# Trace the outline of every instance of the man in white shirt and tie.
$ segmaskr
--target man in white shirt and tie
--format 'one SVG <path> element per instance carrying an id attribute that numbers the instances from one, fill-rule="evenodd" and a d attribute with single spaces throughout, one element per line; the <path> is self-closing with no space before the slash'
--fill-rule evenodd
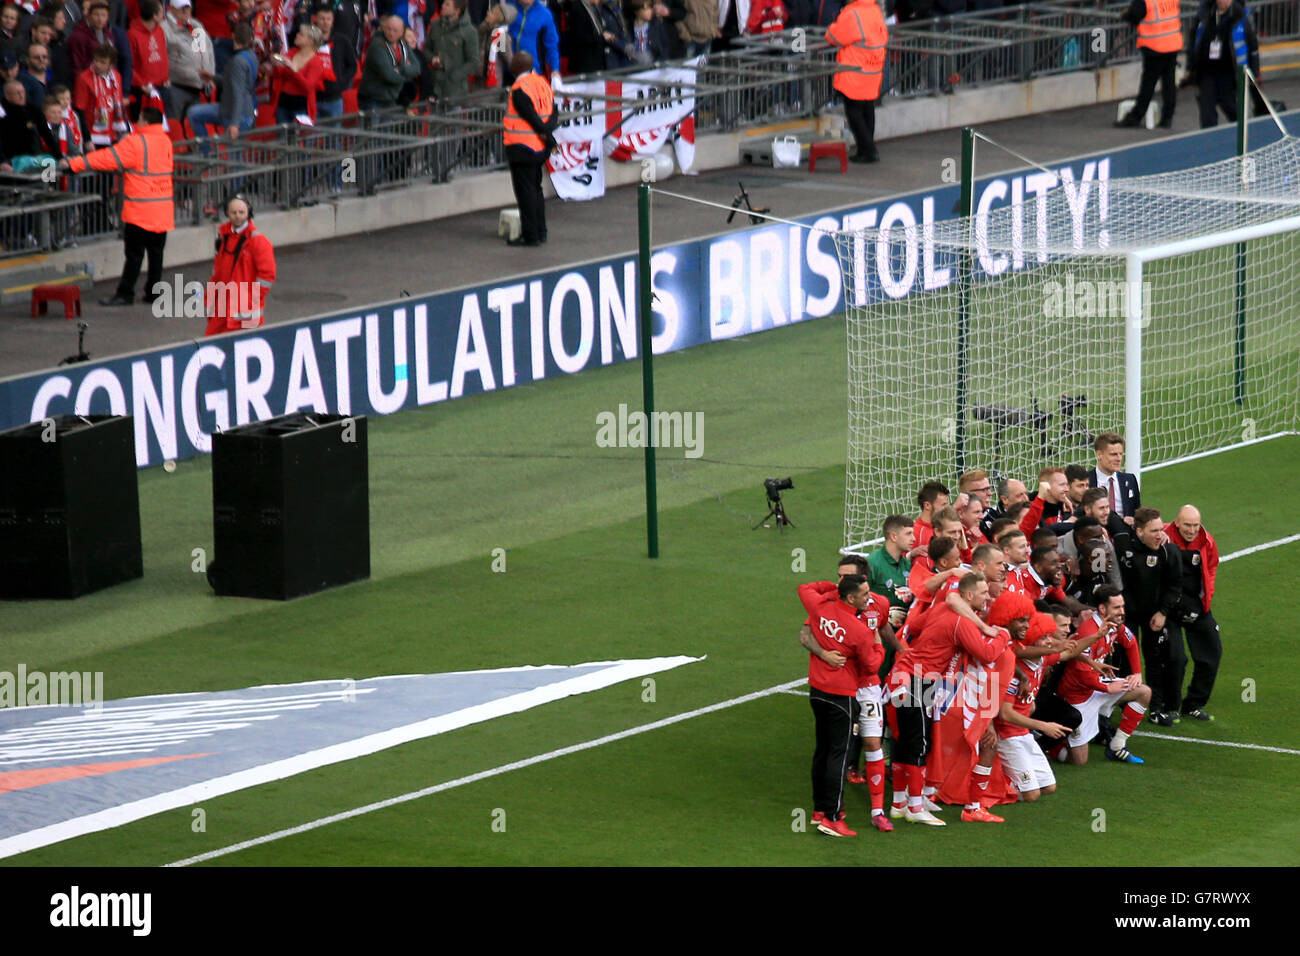
<path id="1" fill-rule="evenodd" d="M 1133 515 L 1141 505 L 1140 492 L 1136 476 L 1122 471 L 1124 447 L 1124 438 L 1113 432 L 1105 432 L 1096 436 L 1094 442 L 1097 464 L 1090 477 L 1090 485 L 1107 491 L 1112 513 L 1119 515 L 1128 526 L 1133 526 Z"/>

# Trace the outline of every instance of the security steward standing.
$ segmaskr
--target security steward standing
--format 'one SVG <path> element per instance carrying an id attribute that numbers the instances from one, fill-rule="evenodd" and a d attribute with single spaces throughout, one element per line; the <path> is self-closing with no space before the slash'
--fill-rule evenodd
<path id="1" fill-rule="evenodd" d="M 1179 611 L 1182 586 L 1182 563 L 1179 549 L 1166 538 L 1158 509 L 1143 507 L 1136 510 L 1133 531 L 1117 535 L 1114 542 L 1124 588 L 1126 622 L 1131 629 L 1139 631 L 1144 668 L 1144 682 L 1153 690 L 1147 717 L 1151 723 L 1169 727 L 1177 723 L 1186 658 L 1181 639 L 1174 641 L 1168 624 Z"/>
<path id="2" fill-rule="evenodd" d="M 532 71 L 534 61 L 529 53 L 519 51 L 510 60 L 510 70 L 517 78 L 511 88 L 504 123 L 504 145 L 520 216 L 521 236 L 507 241 L 510 246 L 537 246 L 546 241 L 547 233 L 542 185 L 542 169 L 556 144 L 552 133 L 558 124 L 551 84 Z"/>
<path id="3" fill-rule="evenodd" d="M 251 204 L 243 195 L 236 195 L 226 202 L 227 221 L 220 229 L 215 243 L 216 253 L 212 275 L 206 287 L 207 336 L 264 325 L 264 301 L 276 279 L 276 265 L 273 246 L 268 238 L 254 226 Z"/>
<path id="4" fill-rule="evenodd" d="M 1236 88 L 1238 67 L 1248 67 L 1257 84 L 1261 78 L 1257 31 L 1252 17 L 1239 0 L 1203 0 L 1198 12 L 1198 20 L 1188 52 L 1189 81 L 1197 84 L 1201 129 L 1216 126 L 1220 109 L 1231 123 L 1237 120 Z M 1256 115 L 1268 112 L 1258 91 L 1252 84 L 1250 90 Z"/>
<path id="5" fill-rule="evenodd" d="M 149 256 L 144 302 L 153 303 L 155 286 L 161 282 L 163 254 L 167 235 L 174 227 L 172 142 L 162 126 L 162 112 L 147 106 L 140 113 L 142 126 L 113 145 L 95 150 L 86 156 L 60 160 L 59 168 L 77 174 L 88 169 L 121 173 L 123 177 L 123 208 L 125 262 L 116 293 L 99 304 L 107 306 L 122 306 L 134 304 L 134 289 L 144 257 Z"/>
<path id="6" fill-rule="evenodd" d="M 826 40 L 837 47 L 836 60 L 842 69 L 834 75 L 833 86 L 844 98 L 846 119 L 855 140 L 856 152 L 851 161 L 857 163 L 876 163 L 880 158 L 874 143 L 875 107 L 880 95 L 888 40 L 888 29 L 876 0 L 855 0 L 844 7 L 826 33 Z"/>
<path id="7" fill-rule="evenodd" d="M 1219 626 L 1211 611 L 1219 555 L 1216 542 L 1202 525 L 1200 511 L 1190 504 L 1180 509 L 1174 521 L 1164 528 L 1169 541 L 1181 550 L 1182 566 L 1180 604 L 1170 628 L 1170 639 L 1180 643 L 1186 634 L 1187 650 L 1194 664 L 1192 679 L 1182 703 L 1182 716 L 1201 721 L 1213 721 L 1213 717 L 1204 710 L 1212 692 L 1222 654 Z"/>
<path id="8" fill-rule="evenodd" d="M 1136 43 L 1142 54 L 1143 62 L 1138 96 L 1132 110 L 1114 125 L 1118 127 L 1139 127 L 1154 95 L 1157 79 L 1161 83 L 1162 106 L 1160 128 L 1171 128 L 1175 109 L 1177 93 L 1175 82 L 1177 55 L 1182 50 L 1183 40 L 1181 29 L 1179 0 L 1132 0 L 1130 7 L 1122 16 L 1125 21 L 1136 25 L 1138 37 Z"/>

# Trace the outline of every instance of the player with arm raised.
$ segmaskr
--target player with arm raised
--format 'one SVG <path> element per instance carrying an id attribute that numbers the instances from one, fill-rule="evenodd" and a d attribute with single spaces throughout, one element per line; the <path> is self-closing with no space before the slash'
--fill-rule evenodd
<path id="1" fill-rule="evenodd" d="M 819 582 L 801 585 L 798 589 L 800 599 L 808 613 L 814 636 L 823 649 L 838 651 L 846 656 L 845 667 L 834 668 L 816 655 L 809 655 L 809 699 L 815 717 L 816 741 L 812 770 L 814 801 L 814 819 L 820 832 L 840 837 L 857 835 L 845 823 L 843 805 L 849 746 L 858 718 L 857 694 L 859 668 L 872 673 L 879 667 L 882 649 L 857 615 L 871 603 L 872 597 L 865 576 L 853 574 L 843 577 L 838 584 Z"/>
<path id="2" fill-rule="evenodd" d="M 923 804 L 924 767 L 929 745 L 936 683 L 960 649 L 981 663 L 991 663 L 1006 649 L 1006 634 L 987 640 L 975 625 L 945 607 L 939 607 L 927 620 L 925 628 L 899 657 L 889 675 L 888 692 L 897 730 L 893 761 L 906 767 L 907 788 L 906 807 L 901 815 L 906 821 L 941 827 L 945 823 L 927 810 Z M 970 571 L 961 579 L 960 588 L 963 597 L 977 613 L 986 607 L 988 599 L 988 586 L 982 575 Z"/>
<path id="3" fill-rule="evenodd" d="M 927 548 L 927 554 L 913 563 L 909 577 L 908 586 L 914 600 L 907 616 L 901 636 L 903 643 L 908 643 L 919 633 L 923 616 L 929 610 L 942 586 L 949 580 L 955 577 L 960 578 L 963 571 L 956 540 L 942 535 L 932 539 Z"/>

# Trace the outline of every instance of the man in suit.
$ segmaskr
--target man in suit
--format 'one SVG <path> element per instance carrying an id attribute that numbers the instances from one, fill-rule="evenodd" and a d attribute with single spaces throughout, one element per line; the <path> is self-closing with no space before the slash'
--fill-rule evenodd
<path id="1" fill-rule="evenodd" d="M 1124 446 L 1124 438 L 1113 432 L 1105 432 L 1096 436 L 1094 443 L 1097 465 L 1090 477 L 1089 483 L 1091 487 L 1099 487 L 1106 490 L 1111 504 L 1111 511 L 1116 514 L 1131 528 L 1134 524 L 1134 514 L 1141 506 L 1140 490 L 1136 476 L 1122 471 Z"/>

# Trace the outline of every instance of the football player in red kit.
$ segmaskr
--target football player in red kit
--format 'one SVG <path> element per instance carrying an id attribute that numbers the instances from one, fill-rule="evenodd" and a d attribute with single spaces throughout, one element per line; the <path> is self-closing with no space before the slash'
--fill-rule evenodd
<path id="1" fill-rule="evenodd" d="M 1087 763 L 1089 742 L 1098 733 L 1098 714 L 1109 714 L 1117 704 L 1126 704 L 1119 728 L 1106 749 L 1106 758 L 1119 762 L 1140 764 L 1145 762 L 1129 752 L 1126 745 L 1130 736 L 1141 721 L 1151 698 L 1151 689 L 1142 682 L 1140 655 L 1136 638 L 1125 626 L 1124 597 L 1117 589 L 1107 585 L 1094 591 L 1094 608 L 1086 613 L 1077 635 L 1088 661 L 1081 659 L 1069 661 L 1056 691 L 1060 698 L 1077 709 L 1082 719 L 1079 728 L 1067 738 L 1070 763 L 1080 765 Z M 1117 645 L 1123 648 L 1132 672 L 1127 678 L 1107 679 L 1099 674 L 1095 664 L 1105 662 Z"/>
<path id="2" fill-rule="evenodd" d="M 1061 651 L 1035 659 L 1023 659 L 1006 689 L 994 727 L 998 736 L 997 751 L 1005 773 L 1017 790 L 1021 801 L 1037 801 L 1040 795 L 1055 792 L 1056 780 L 1050 764 L 1030 731 L 1037 731 L 1052 739 L 1060 739 L 1070 732 L 1070 728 L 1058 723 L 1031 719 L 1031 715 L 1045 672 L 1060 661 L 1072 659 L 1082 652 L 1080 644 L 1070 643 Z M 1053 642 L 1060 629 L 1058 620 L 1052 614 L 1036 613 L 1030 621 L 1024 640 L 1025 645 L 1032 646 Z"/>
<path id="3" fill-rule="evenodd" d="M 936 683 L 960 650 L 984 665 L 993 662 L 1007 647 L 1007 638 L 1004 631 L 997 638 L 987 639 L 971 621 L 961 617 L 945 606 L 934 608 L 921 632 L 899 657 L 889 675 L 888 682 L 889 701 L 894 714 L 893 725 L 897 728 L 894 763 L 906 767 L 907 803 L 901 817 L 907 821 L 942 827 L 945 823 L 927 810 L 923 804 L 924 769 L 930 738 L 930 728 Z M 960 594 L 978 615 L 988 604 L 988 586 L 982 575 L 971 571 L 960 580 Z"/>
<path id="4" fill-rule="evenodd" d="M 859 670 L 874 674 L 883 659 L 883 647 L 857 615 L 873 601 L 865 576 L 854 574 L 843 577 L 838 584 L 822 582 L 801 585 L 797 592 L 809 615 L 808 623 L 820 647 L 845 655 L 844 667 L 835 667 L 816 654 L 809 654 L 809 697 L 816 723 L 816 745 L 812 769 L 814 804 L 813 820 L 821 832 L 836 836 L 855 836 L 844 821 L 843 796 L 848 765 L 849 744 L 858 719 Z"/>

